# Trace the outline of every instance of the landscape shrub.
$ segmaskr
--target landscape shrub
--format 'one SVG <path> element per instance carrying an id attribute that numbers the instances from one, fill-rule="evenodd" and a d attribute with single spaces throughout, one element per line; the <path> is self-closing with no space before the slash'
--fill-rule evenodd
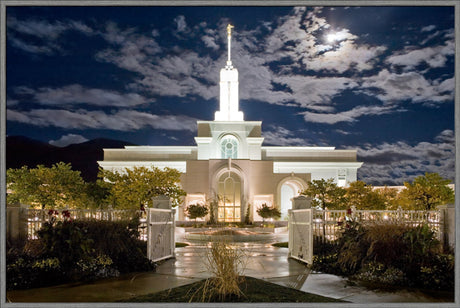
<path id="1" fill-rule="evenodd" d="M 56 217 L 54 216 L 57 212 L 50 210 L 49 213 L 50 217 L 49 221 L 44 223 L 42 228 L 38 230 L 37 234 L 43 246 L 42 254 L 46 257 L 58 259 L 64 269 L 71 268 L 74 264 L 80 260 L 86 259 L 90 257 L 92 252 L 91 245 L 93 241 L 87 234 L 87 230 L 76 222 L 69 219 L 67 215 L 69 215 L 67 211 L 62 212 L 65 220 L 56 222 Z"/>
<path id="2" fill-rule="evenodd" d="M 38 239 L 27 242 L 23 249 L 10 249 L 7 253 L 7 289 L 22 289 L 74 281 L 85 281 L 109 277 L 117 276 L 121 273 L 154 270 L 156 265 L 146 257 L 147 243 L 140 240 L 138 231 L 139 219 L 120 221 L 77 220 L 73 221 L 65 217 L 64 221 L 57 222 L 53 217 L 55 213 L 50 211 L 50 219 L 38 232 Z"/>
<path id="3" fill-rule="evenodd" d="M 407 279 L 405 273 L 401 270 L 392 266 L 388 267 L 381 263 L 375 262 L 369 262 L 363 266 L 359 273 L 352 276 L 352 278 L 368 285 L 384 285 L 396 287 L 399 286 L 407 285 Z"/>
<path id="4" fill-rule="evenodd" d="M 122 273 L 137 271 L 146 271 L 155 269 L 155 265 L 146 257 L 147 251 L 147 243 L 139 239 L 139 230 L 138 232 L 139 221 L 138 217 L 131 220 L 115 221 L 116 222 L 91 220 L 79 221 L 80 226 L 84 227 L 87 231 L 88 237 L 92 239 L 94 249 L 97 254 L 104 254 L 108 256 L 112 259 L 114 267 Z"/>
<path id="5" fill-rule="evenodd" d="M 34 258 L 22 253 L 8 251 L 6 258 L 6 290 L 19 289 L 24 289 L 51 285 L 63 282 L 66 280 L 62 270 L 60 262 L 57 258 Z"/>
<path id="6" fill-rule="evenodd" d="M 420 267 L 419 273 L 417 276 L 417 284 L 425 288 L 441 290 L 454 292 L 455 270 L 455 262 L 453 254 L 438 254 L 433 256 L 432 256 L 431 260 Z"/>
<path id="7" fill-rule="evenodd" d="M 313 269 L 319 271 L 340 275 L 347 276 L 360 281 L 372 284 L 381 284 L 390 286 L 408 286 L 452 291 L 454 287 L 454 259 L 453 254 L 443 253 L 442 246 L 429 226 L 424 224 L 415 227 L 393 222 L 365 224 L 351 221 L 345 225 L 341 237 L 334 243 L 326 243 L 320 238 L 314 240 L 315 245 Z"/>

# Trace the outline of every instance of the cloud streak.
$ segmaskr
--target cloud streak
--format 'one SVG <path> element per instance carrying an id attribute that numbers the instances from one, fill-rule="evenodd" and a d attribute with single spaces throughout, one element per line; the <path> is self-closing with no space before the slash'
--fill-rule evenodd
<path id="1" fill-rule="evenodd" d="M 359 118 L 366 116 L 374 116 L 386 114 L 395 112 L 395 108 L 392 106 L 359 106 L 350 110 L 342 112 L 328 113 L 322 113 L 306 112 L 302 113 L 304 116 L 306 122 L 318 123 L 329 124 L 335 124 L 343 122 L 348 122 L 350 123 L 358 121 Z"/>
<path id="2" fill-rule="evenodd" d="M 60 147 L 64 147 L 69 145 L 72 144 L 77 144 L 82 143 L 88 141 L 88 139 L 80 135 L 72 134 L 68 134 L 63 136 L 59 139 L 55 140 L 51 140 L 50 139 L 49 144 Z"/>
<path id="3" fill-rule="evenodd" d="M 75 111 L 48 109 L 36 109 L 22 112 L 9 109 L 7 115 L 9 121 L 33 125 L 40 127 L 54 127 L 68 129 L 77 129 L 81 130 L 88 129 L 105 129 L 121 131 L 134 131 L 148 127 L 161 130 L 178 130 L 195 131 L 197 119 L 185 116 L 165 115 L 157 115 L 143 112 L 128 110 L 122 110 L 112 114 L 108 114 L 102 111 L 89 111 L 80 109 Z"/>
<path id="4" fill-rule="evenodd" d="M 6 26 L 7 24 L 8 41 L 17 48 L 29 53 L 36 54 L 52 55 L 58 53 L 62 53 L 63 50 L 59 43 L 59 39 L 65 32 L 73 30 L 77 31 L 86 35 L 93 35 L 94 31 L 90 27 L 79 21 L 62 22 L 58 21 L 53 23 L 45 20 L 20 20 L 15 17 L 8 16 Z M 33 44 L 31 41 L 27 42 L 22 38 L 22 36 L 34 37 Z"/>
<path id="5" fill-rule="evenodd" d="M 146 98 L 136 93 L 122 94 L 116 91 L 101 89 L 92 89 L 86 88 L 78 84 L 74 84 L 58 88 L 43 87 L 35 90 L 27 87 L 19 87 L 15 89 L 16 93 L 27 97 L 37 102 L 42 105 L 56 106 L 61 105 L 66 105 L 89 104 L 95 106 L 131 107 L 147 103 L 148 101 Z"/>
<path id="6" fill-rule="evenodd" d="M 368 144 L 358 148 L 358 160 L 365 162 L 358 172 L 360 180 L 377 185 L 391 184 L 396 185 L 402 185 L 404 181 L 411 181 L 417 176 L 422 175 L 426 172 L 435 172 L 448 179 L 455 180 L 455 136 L 453 130 L 445 130 L 440 132 L 433 142 L 420 142 L 412 146 L 408 142 L 387 143 L 383 143 L 379 145 L 374 145 Z"/>
<path id="7" fill-rule="evenodd" d="M 296 135 L 296 133 L 289 130 L 283 127 L 279 126 L 271 126 L 271 130 L 265 131 L 261 134 L 264 138 L 264 144 L 270 145 L 287 146 L 306 146 L 311 145 L 310 141 L 305 139 L 296 137 L 291 137 Z"/>

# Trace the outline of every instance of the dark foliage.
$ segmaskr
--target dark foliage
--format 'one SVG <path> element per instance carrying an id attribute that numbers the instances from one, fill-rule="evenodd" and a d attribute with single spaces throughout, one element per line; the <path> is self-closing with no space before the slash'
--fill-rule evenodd
<path id="1" fill-rule="evenodd" d="M 7 289 L 20 289 L 45 286 L 75 281 L 87 281 L 101 278 L 117 276 L 121 273 L 154 270 L 156 265 L 146 258 L 146 243 L 138 239 L 139 235 L 138 228 L 139 220 L 108 222 L 110 221 L 84 220 L 72 221 L 68 218 L 60 223 L 51 218 L 38 233 L 39 239 L 28 242 L 23 249 L 10 248 L 7 254 Z"/>
<path id="2" fill-rule="evenodd" d="M 138 218 L 128 221 L 118 221 L 114 222 L 93 220 L 81 221 L 78 222 L 79 226 L 87 230 L 88 237 L 93 240 L 93 248 L 96 253 L 103 253 L 107 255 L 113 260 L 113 264 L 121 273 L 139 271 L 154 270 L 154 265 L 146 258 L 147 248 L 147 243 L 139 239 L 139 233 L 138 228 L 139 222 Z"/>
<path id="3" fill-rule="evenodd" d="M 443 251 L 439 242 L 435 237 L 435 233 L 425 224 L 414 227 L 402 224 L 390 223 L 371 224 L 365 225 L 355 222 L 349 222 L 345 226 L 341 237 L 335 243 L 326 243 L 320 238 L 315 238 L 314 259 L 313 269 L 315 270 L 349 277 L 372 284 L 383 285 L 415 287 L 449 291 L 454 291 L 454 256 Z"/>

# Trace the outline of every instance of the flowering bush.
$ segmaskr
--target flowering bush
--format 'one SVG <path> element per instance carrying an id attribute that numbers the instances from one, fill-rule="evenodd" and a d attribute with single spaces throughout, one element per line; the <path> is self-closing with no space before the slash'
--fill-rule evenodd
<path id="1" fill-rule="evenodd" d="M 113 263 L 112 259 L 106 255 L 99 255 L 94 258 L 90 258 L 86 260 L 80 260 L 76 263 L 76 267 L 78 275 L 79 275 L 78 280 L 90 280 L 102 278 L 118 276 L 120 271 L 112 267 Z"/>

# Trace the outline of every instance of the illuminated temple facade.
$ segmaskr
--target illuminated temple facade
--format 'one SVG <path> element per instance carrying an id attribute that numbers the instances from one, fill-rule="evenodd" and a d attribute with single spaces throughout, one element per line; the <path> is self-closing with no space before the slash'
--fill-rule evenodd
<path id="1" fill-rule="evenodd" d="M 220 72 L 220 109 L 216 111 L 214 121 L 197 121 L 196 146 L 127 146 L 122 149 L 104 149 L 104 160 L 97 163 L 104 169 L 122 171 L 133 166 L 157 167 L 161 168 L 169 167 L 178 169 L 181 173 L 181 185 L 187 194 L 177 213 L 177 220 L 185 220 L 184 209 L 191 204 L 208 204 L 210 200 L 219 200 L 216 214 L 218 221 L 237 222 L 244 221 L 247 208 L 250 204 L 250 220 L 255 221 L 262 220 L 257 214 L 256 209 L 264 204 L 277 206 L 281 211 L 283 219 L 291 207 L 291 200 L 307 187 L 308 181 L 333 178 L 340 187 L 357 180 L 357 169 L 363 164 L 357 161 L 357 150 L 337 150 L 333 147 L 311 147 L 263 146 L 262 121 L 245 121 L 243 113 L 239 109 L 238 86 L 238 71 L 232 64 L 230 53 L 231 45 L 231 25 L 228 29 L 228 59 L 226 65 Z"/>

